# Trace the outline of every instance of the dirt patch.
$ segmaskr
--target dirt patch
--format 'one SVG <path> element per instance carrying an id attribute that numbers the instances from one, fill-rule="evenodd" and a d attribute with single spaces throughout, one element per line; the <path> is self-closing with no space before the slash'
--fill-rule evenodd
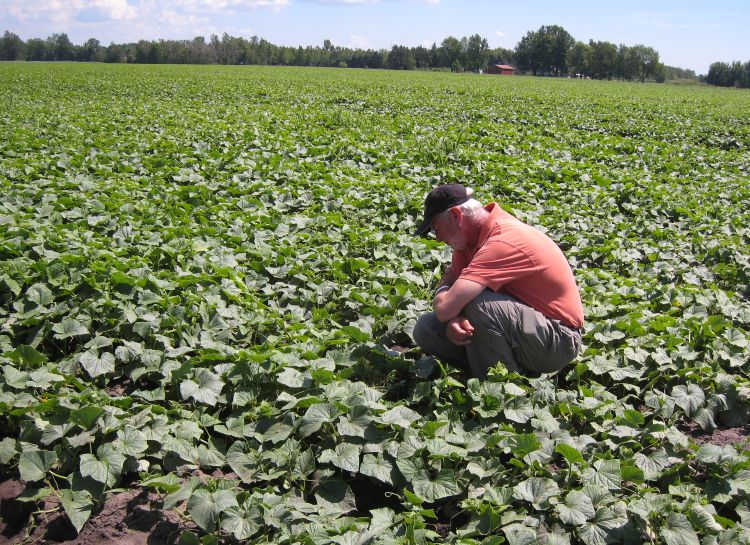
<path id="1" fill-rule="evenodd" d="M 25 485 L 22 481 L 13 479 L 7 479 L 0 483 L 0 543 L 4 543 L 7 538 L 20 532 L 27 525 L 33 507 L 18 501 L 15 499 L 25 490 Z"/>
<path id="2" fill-rule="evenodd" d="M 112 380 L 108 385 L 106 389 L 107 394 L 111 397 L 119 397 L 131 393 L 136 389 L 131 379 L 127 377 L 119 377 L 121 378 Z"/>
<path id="3" fill-rule="evenodd" d="M 162 511 L 159 496 L 137 487 L 131 490 L 109 495 L 101 508 L 93 514 L 78 535 L 56 499 L 52 497 L 41 500 L 38 505 L 16 500 L 26 487 L 22 481 L 8 479 L 0 483 L 0 544 L 37 543 L 73 545 L 169 545 L 175 544 L 184 528 L 196 529 L 192 524 L 186 525 L 174 510 Z"/>
<path id="4" fill-rule="evenodd" d="M 731 428 L 718 428 L 711 432 L 705 432 L 696 422 L 689 422 L 679 427 L 680 431 L 691 437 L 695 443 L 702 445 L 708 443 L 719 445 L 736 445 L 747 442 L 750 438 L 750 424 L 744 426 Z"/>

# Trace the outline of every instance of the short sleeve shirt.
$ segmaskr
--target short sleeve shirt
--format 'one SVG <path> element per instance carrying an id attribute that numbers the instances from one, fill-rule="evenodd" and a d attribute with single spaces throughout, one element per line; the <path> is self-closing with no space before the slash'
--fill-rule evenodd
<path id="1" fill-rule="evenodd" d="M 583 308 L 578 288 L 570 266 L 561 250 L 548 236 L 537 229 L 522 222 L 504 210 L 496 203 L 490 203 L 485 208 L 490 214 L 481 228 L 476 247 L 461 251 L 454 251 L 451 266 L 455 276 L 479 283 L 496 292 L 506 294 L 537 310 L 549 318 L 556 319 L 569 326 L 579 328 L 583 326 L 584 318 Z"/>

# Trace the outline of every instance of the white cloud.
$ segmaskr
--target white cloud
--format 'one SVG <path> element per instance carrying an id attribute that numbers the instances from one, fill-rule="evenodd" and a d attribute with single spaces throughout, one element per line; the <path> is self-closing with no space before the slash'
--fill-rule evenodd
<path id="1" fill-rule="evenodd" d="M 208 24 L 209 18 L 190 13 L 179 12 L 172 10 L 162 10 L 157 13 L 156 18 L 158 22 L 172 27 L 185 28 L 195 28 L 198 26 Z"/>
<path id="2" fill-rule="evenodd" d="M 248 9 L 252 10 L 262 8 L 281 9 L 289 4 L 289 0 L 171 0 L 171 2 L 166 2 L 176 8 L 186 9 L 198 12 L 215 12 L 230 9 L 235 9 L 239 10 Z"/>
<path id="3" fill-rule="evenodd" d="M 0 17 L 0 20 L 10 18 L 23 23 L 30 22 L 45 22 L 57 27 L 65 27 L 72 28 L 74 23 L 88 24 L 109 21 L 131 21 L 137 19 L 147 21 L 147 15 L 164 13 L 163 20 L 169 13 L 182 24 L 187 21 L 186 14 L 209 15 L 245 10 L 266 9 L 277 11 L 289 5 L 290 0 L 142 0 L 135 2 L 124 0 L 0 0 L 3 5 L 6 17 Z"/>
<path id="4" fill-rule="evenodd" d="M 373 4 L 379 4 L 384 2 L 384 0 L 295 0 L 304 3 L 331 5 L 350 5 Z M 416 1 L 420 3 L 435 5 L 439 4 L 441 0 L 391 0 L 391 3 L 403 3 Z"/>
<path id="5" fill-rule="evenodd" d="M 31 0 L 6 0 L 5 7 L 9 15 L 21 22 L 45 20 L 54 22 L 56 24 L 66 24 L 76 20 L 82 16 L 88 19 L 119 21 L 134 20 L 138 15 L 136 9 L 125 0 L 49 0 L 45 1 Z"/>
<path id="6" fill-rule="evenodd" d="M 508 35 L 504 32 L 499 30 L 495 30 L 495 35 L 499 37 L 505 37 Z"/>
<path id="7" fill-rule="evenodd" d="M 301 2 L 308 3 L 330 5 L 341 5 L 339 4 L 348 5 L 375 4 L 379 4 L 381 0 L 300 0 Z"/>
<path id="8" fill-rule="evenodd" d="M 350 35 L 348 47 L 356 49 L 374 49 L 374 47 L 365 36 L 357 35 Z"/>

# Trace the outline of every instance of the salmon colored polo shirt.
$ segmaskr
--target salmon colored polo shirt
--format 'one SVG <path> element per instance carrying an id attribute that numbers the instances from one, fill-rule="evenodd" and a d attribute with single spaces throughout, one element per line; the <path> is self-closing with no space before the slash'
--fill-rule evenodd
<path id="1" fill-rule="evenodd" d="M 569 326 L 581 328 L 584 322 L 583 308 L 579 292 L 570 266 L 561 250 L 547 235 L 517 219 L 493 202 L 484 207 L 490 214 L 481 228 L 476 247 L 461 251 L 453 251 L 451 268 L 456 277 L 470 280 L 479 283 L 496 292 L 506 294 L 535 309 L 551 319 L 556 319 Z"/>

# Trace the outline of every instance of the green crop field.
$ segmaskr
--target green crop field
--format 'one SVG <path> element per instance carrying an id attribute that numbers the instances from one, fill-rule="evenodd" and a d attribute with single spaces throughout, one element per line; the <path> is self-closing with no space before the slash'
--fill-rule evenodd
<path id="1" fill-rule="evenodd" d="M 152 508 L 179 516 L 173 537 L 182 543 L 419 544 L 627 544 L 702 545 L 750 543 L 750 376 L 750 93 L 727 89 L 560 79 L 332 69 L 2 63 L 0 71 L 0 464 L 2 481 L 26 483 L 15 503 L 30 512 L 27 533 L 57 509 L 81 535 L 110 500 L 133 489 L 148 492 Z M 411 236 L 431 186 L 464 182 L 485 202 L 495 200 L 518 217 L 545 231 L 562 247 L 574 270 L 586 310 L 585 350 L 569 369 L 533 380 L 496 368 L 484 383 L 440 366 L 432 371 L 408 337 L 416 317 L 430 307 L 434 287 L 450 255 L 443 245 Z"/>

